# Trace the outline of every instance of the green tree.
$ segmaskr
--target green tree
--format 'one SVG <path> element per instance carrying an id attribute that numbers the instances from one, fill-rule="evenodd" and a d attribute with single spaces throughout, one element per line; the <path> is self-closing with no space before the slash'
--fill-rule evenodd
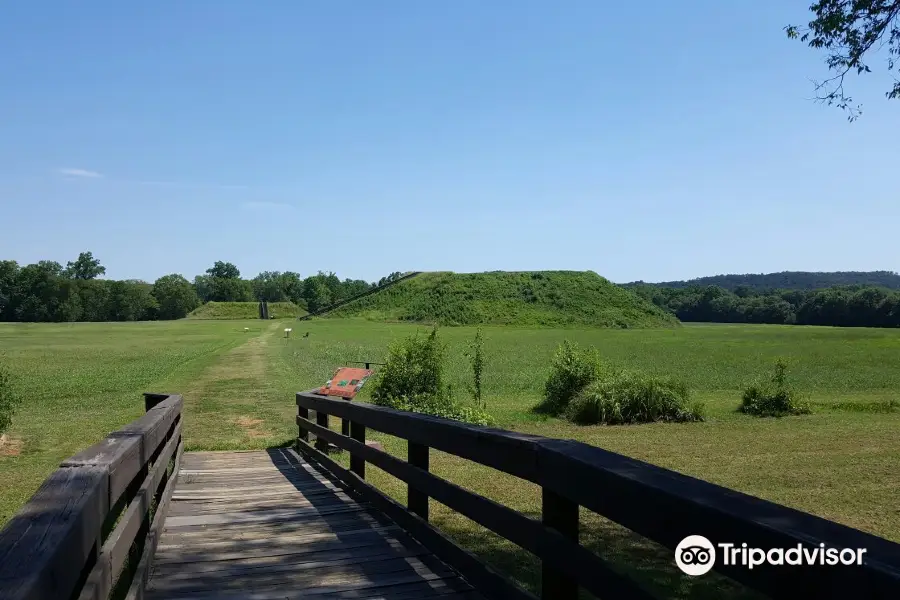
<path id="1" fill-rule="evenodd" d="M 257 275 L 251 282 L 254 296 L 258 301 L 276 302 L 285 301 L 288 297 L 283 287 L 285 282 L 280 272 L 276 271 L 264 271 Z"/>
<path id="2" fill-rule="evenodd" d="M 159 278 L 154 282 L 151 292 L 158 305 L 158 318 L 163 319 L 178 319 L 184 317 L 199 305 L 199 299 L 193 286 L 181 274 L 171 274 Z"/>
<path id="3" fill-rule="evenodd" d="M 54 321 L 58 319 L 57 311 L 60 304 L 61 278 L 63 270 L 61 265 L 53 261 L 41 261 L 35 264 L 28 265 L 20 269 L 16 277 L 14 307 L 16 320 L 30 322 Z"/>
<path id="4" fill-rule="evenodd" d="M 307 305 L 303 296 L 303 281 L 299 274 L 294 272 L 284 272 L 279 276 L 281 288 L 287 298 L 296 304 Z"/>
<path id="5" fill-rule="evenodd" d="M 785 28 L 788 38 L 804 41 L 812 48 L 826 52 L 825 63 L 832 75 L 826 79 L 814 82 L 817 101 L 830 105 L 835 105 L 847 111 L 851 122 L 861 114 L 861 105 L 854 105 L 852 98 L 845 93 L 844 84 L 846 75 L 852 73 L 858 75 L 871 72 L 866 56 L 884 49 L 887 71 L 893 71 L 900 53 L 900 0 L 818 0 L 809 7 L 815 18 L 805 27 L 790 25 Z M 888 99 L 900 98 L 900 79 L 894 77 L 894 84 L 885 94 Z"/>
<path id="6" fill-rule="evenodd" d="M 212 278 L 230 279 L 240 279 L 240 272 L 236 266 L 230 262 L 216 261 L 212 267 L 205 272 Z"/>
<path id="7" fill-rule="evenodd" d="M 4 260 L 0 262 L 0 321 L 10 321 L 14 320 L 14 309 L 13 302 L 15 298 L 15 291 L 19 267 L 16 261 Z"/>
<path id="8" fill-rule="evenodd" d="M 314 313 L 326 307 L 332 303 L 331 295 L 327 286 L 320 281 L 312 280 L 309 284 L 304 286 L 305 292 L 305 298 L 310 312 Z"/>
<path id="9" fill-rule="evenodd" d="M 106 270 L 101 264 L 99 260 L 94 258 L 91 252 L 81 252 L 75 262 L 69 261 L 65 270 L 65 276 L 75 279 L 86 280 L 94 279 L 99 276 L 105 274 Z"/>
<path id="10" fill-rule="evenodd" d="M 158 303 L 152 294 L 152 286 L 144 281 L 134 280 L 110 281 L 110 291 L 109 320 L 122 321 L 154 320 L 157 315 Z"/>
<path id="11" fill-rule="evenodd" d="M 100 322 L 113 320 L 111 304 L 111 281 L 103 280 L 75 280 L 71 282 L 70 293 L 77 293 L 80 298 L 82 313 L 78 320 Z"/>

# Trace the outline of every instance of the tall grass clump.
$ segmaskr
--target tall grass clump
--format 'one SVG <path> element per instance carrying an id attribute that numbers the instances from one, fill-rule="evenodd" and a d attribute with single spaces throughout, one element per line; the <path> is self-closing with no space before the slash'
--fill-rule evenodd
<path id="1" fill-rule="evenodd" d="M 566 408 L 564 415 L 570 422 L 581 425 L 602 424 L 611 425 L 656 422 L 690 422 L 703 420 L 703 406 L 698 403 L 690 404 L 690 389 L 681 381 L 649 376 L 640 373 L 618 372 L 590 383 L 578 392 Z"/>
<path id="2" fill-rule="evenodd" d="M 11 379 L 8 373 L 0 363 L 0 434 L 4 433 L 12 422 L 12 416 L 18 403 L 18 398 L 13 392 Z"/>
<path id="3" fill-rule="evenodd" d="M 579 348 L 577 344 L 565 340 L 557 349 L 552 359 L 550 373 L 544 387 L 544 398 L 535 408 L 536 412 L 553 416 L 559 416 L 563 414 L 572 398 L 590 383 L 600 378 L 604 370 L 599 354 L 595 348 Z"/>
<path id="4" fill-rule="evenodd" d="M 739 411 L 748 414 L 760 417 L 777 417 L 807 414 L 811 413 L 811 409 L 808 403 L 804 401 L 800 394 L 787 380 L 787 363 L 782 359 L 776 360 L 773 376 L 767 379 L 763 378 L 749 385 L 743 392 L 742 401 Z"/>
<path id="5" fill-rule="evenodd" d="M 445 347 L 437 337 L 437 327 L 426 336 L 414 335 L 396 342 L 390 346 L 386 363 L 377 376 L 371 399 L 375 404 L 401 410 L 421 413 L 483 425 L 493 424 L 491 416 L 479 407 L 468 406 L 457 402 L 453 397 L 451 389 L 443 384 L 444 355 Z"/>
<path id="6" fill-rule="evenodd" d="M 581 425 L 598 424 L 610 425 L 653 422 L 686 422 L 703 420 L 703 407 L 700 403 L 690 404 L 690 389 L 682 382 L 639 373 L 619 370 L 604 364 L 595 348 L 580 349 L 576 344 L 565 341 L 558 348 L 552 360 L 550 372 L 544 387 L 544 398 L 534 409 L 539 413 L 564 417 L 570 422 Z"/>

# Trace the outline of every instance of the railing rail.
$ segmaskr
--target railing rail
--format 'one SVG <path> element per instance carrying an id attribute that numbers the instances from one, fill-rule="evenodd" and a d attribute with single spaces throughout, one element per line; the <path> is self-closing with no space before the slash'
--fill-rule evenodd
<path id="1" fill-rule="evenodd" d="M 499 597 L 535 598 L 452 542 L 428 523 L 428 498 L 432 498 L 536 555 L 542 562 L 542 599 L 575 600 L 580 586 L 601 598 L 650 598 L 654 596 L 578 543 L 580 505 L 673 550 L 689 534 L 760 548 L 820 548 L 866 548 L 862 566 L 826 565 L 758 566 L 752 569 L 716 562 L 715 570 L 773 598 L 900 598 L 900 545 L 855 529 L 586 444 L 469 425 L 451 420 L 325 397 L 312 391 L 297 393 L 298 450 L 312 460 L 321 463 L 467 576 L 476 586 Z M 428 448 L 435 448 L 521 478 L 542 486 L 542 518 L 541 522 L 429 473 Z M 408 484 L 408 502 L 405 508 L 365 481 L 365 462 L 369 462 Z M 408 460 L 402 460 L 364 443 L 367 428 L 408 440 Z M 327 455 L 328 443 L 351 453 L 351 469 L 344 469 Z M 349 423 L 350 437 L 329 429 L 329 414 Z M 309 444 L 309 434 L 316 436 L 315 446 Z"/>
<path id="2" fill-rule="evenodd" d="M 149 563 L 156 546 L 183 450 L 181 437 L 183 400 L 179 395 L 145 394 L 146 414 L 93 446 L 64 461 L 58 470 L 49 476 L 29 501 L 0 532 L 0 589 L 5 600 L 44 599 L 108 599 L 116 586 L 127 590 L 126 599 L 140 599 L 149 574 Z M 126 589 L 119 580 L 128 565 L 127 574 L 134 575 Z M 169 465 L 174 458 L 174 469 L 169 474 Z"/>

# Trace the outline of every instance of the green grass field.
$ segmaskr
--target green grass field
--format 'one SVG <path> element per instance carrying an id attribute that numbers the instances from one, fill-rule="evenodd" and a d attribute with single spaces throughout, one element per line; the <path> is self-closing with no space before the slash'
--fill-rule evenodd
<path id="1" fill-rule="evenodd" d="M 900 397 L 900 331 L 772 326 L 697 325 L 653 330 L 483 328 L 487 356 L 486 393 L 488 408 L 502 427 L 590 443 L 900 541 L 900 517 L 895 496 L 900 484 L 900 414 L 859 410 Z M 19 508 L 60 461 L 142 414 L 142 391 L 181 392 L 186 398 L 186 449 L 262 448 L 289 443 L 296 435 L 293 392 L 322 384 L 335 367 L 350 361 L 381 360 L 390 341 L 422 328 L 357 320 L 324 319 L 308 322 L 214 321 L 102 324 L 0 324 L 0 358 L 10 369 L 23 400 L 0 456 L 0 526 Z M 581 427 L 535 416 L 529 409 L 538 401 L 551 355 L 564 338 L 595 346 L 614 364 L 685 378 L 708 407 L 704 423 Z M 681 597 L 715 597 L 743 594 L 717 577 L 689 580 L 676 573 L 669 553 L 593 515 L 584 515 L 586 543 L 650 585 Z M 759 419 L 736 413 L 741 387 L 756 375 L 768 372 L 777 356 L 789 359 L 793 381 L 813 403 L 814 415 L 779 419 Z M 436 473 L 533 516 L 540 512 L 539 488 L 436 451 L 431 462 Z M 448 533 L 530 587 L 537 586 L 535 564 L 528 555 L 435 503 L 433 520 Z M 461 352 L 476 331 L 471 327 L 443 328 L 439 336 L 448 344 L 448 379 L 461 398 L 468 382 L 468 366 Z M 369 479 L 404 502 L 406 488 L 370 466 Z M 404 443 L 375 434 L 391 452 L 405 458 Z M 292 339 L 282 337 L 285 325 L 294 327 Z"/>

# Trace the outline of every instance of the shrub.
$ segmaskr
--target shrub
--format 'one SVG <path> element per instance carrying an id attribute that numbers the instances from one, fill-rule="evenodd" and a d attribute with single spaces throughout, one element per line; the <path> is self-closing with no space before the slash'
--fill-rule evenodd
<path id="1" fill-rule="evenodd" d="M 392 344 L 385 364 L 377 377 L 371 398 L 375 404 L 405 411 L 416 412 L 483 425 L 491 425 L 493 421 L 490 416 L 481 409 L 460 404 L 453 399 L 451 389 L 443 386 L 443 369 L 444 347 L 437 337 L 437 330 L 435 327 L 428 336 L 415 335 Z"/>
<path id="2" fill-rule="evenodd" d="M 476 406 L 483 410 L 487 408 L 483 396 L 482 385 L 485 361 L 483 350 L 483 337 L 480 329 L 477 329 L 475 337 L 466 356 L 470 359 L 473 373 L 473 384 L 471 388 L 471 392 Z"/>
<path id="3" fill-rule="evenodd" d="M 703 420 L 703 407 L 700 403 L 690 404 L 690 391 L 683 382 L 635 373 L 619 372 L 609 374 L 589 384 L 579 391 L 566 407 L 565 416 L 572 423 L 584 425 L 601 423 L 610 425 L 634 423 L 663 422 L 687 422 Z"/>
<path id="4" fill-rule="evenodd" d="M 423 399 L 444 395 L 443 382 L 443 360 L 444 348 L 437 336 L 437 329 L 433 328 L 430 334 L 425 337 L 414 335 L 390 345 L 386 363 L 379 373 L 372 395 L 373 402 L 380 405 L 391 406 L 395 401 L 403 400 L 408 403 L 414 403 Z"/>
<path id="5" fill-rule="evenodd" d="M 748 386 L 743 392 L 742 401 L 739 411 L 759 417 L 778 417 L 793 415 L 809 414 L 811 410 L 808 403 L 804 401 L 799 393 L 787 381 L 786 374 L 787 364 L 779 358 L 775 365 L 775 371 L 771 379 L 758 381 Z"/>
<path id="6" fill-rule="evenodd" d="M 13 413 L 18 403 L 18 399 L 13 390 L 10 376 L 0 364 L 0 434 L 4 433 L 11 423 Z"/>
<path id="7" fill-rule="evenodd" d="M 557 416 L 563 414 L 572 398 L 588 384 L 599 379 L 603 371 L 602 364 L 598 353 L 595 348 L 580 349 L 576 344 L 566 340 L 557 349 L 552 360 L 550 373 L 544 387 L 544 399 L 535 408 L 536 412 Z"/>

